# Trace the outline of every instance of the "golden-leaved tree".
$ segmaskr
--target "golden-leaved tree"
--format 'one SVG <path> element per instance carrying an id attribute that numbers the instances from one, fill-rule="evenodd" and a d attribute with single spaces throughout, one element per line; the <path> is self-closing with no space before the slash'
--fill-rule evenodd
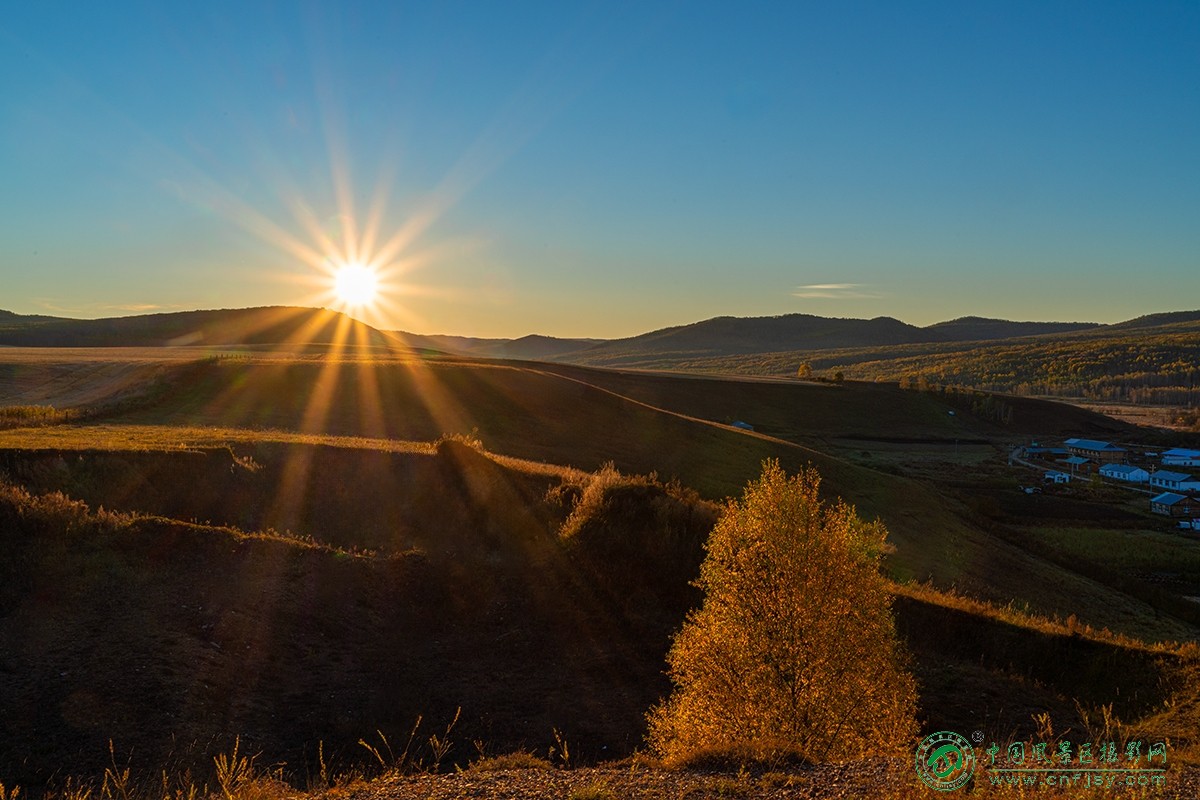
<path id="1" fill-rule="evenodd" d="M 915 682 L 905 668 L 904 650 L 897 639 L 886 582 L 878 571 L 887 532 L 880 522 L 864 523 L 845 502 L 823 503 L 818 496 L 820 476 L 811 468 L 789 478 L 775 461 L 767 461 L 760 478 L 748 486 L 741 501 L 731 500 L 709 538 L 698 584 L 706 592 L 702 607 L 692 613 L 676 636 L 667 661 L 675 692 L 648 715 L 651 748 L 670 761 L 710 752 L 739 752 L 765 756 L 791 754 L 814 760 L 841 760 L 908 746 L 915 732 Z"/>

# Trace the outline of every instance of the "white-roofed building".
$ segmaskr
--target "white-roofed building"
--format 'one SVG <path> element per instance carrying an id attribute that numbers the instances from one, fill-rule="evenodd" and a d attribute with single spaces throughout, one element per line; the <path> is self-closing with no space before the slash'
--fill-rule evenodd
<path id="1" fill-rule="evenodd" d="M 1173 492 L 1200 491 L 1200 480 L 1188 473 L 1177 472 L 1166 470 L 1157 470 L 1149 476 L 1149 483 L 1151 487 Z"/>
<path id="2" fill-rule="evenodd" d="M 1161 455 L 1161 463 L 1165 466 L 1200 466 L 1200 450 L 1196 450 L 1183 448 L 1175 448 L 1165 451 Z"/>
<path id="3" fill-rule="evenodd" d="M 1105 464 L 1099 470 L 1100 475 L 1106 478 L 1132 483 L 1145 483 L 1149 481 L 1150 473 L 1146 470 L 1136 466 L 1120 464 Z"/>

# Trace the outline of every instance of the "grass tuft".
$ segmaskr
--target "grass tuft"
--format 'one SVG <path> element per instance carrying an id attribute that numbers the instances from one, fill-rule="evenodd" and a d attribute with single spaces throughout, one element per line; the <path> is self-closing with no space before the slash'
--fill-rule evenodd
<path id="1" fill-rule="evenodd" d="M 547 760 L 528 752 L 516 752 L 496 756 L 483 758 L 470 765 L 469 770 L 479 772 L 493 772 L 517 770 L 553 770 L 554 766 Z"/>
<path id="2" fill-rule="evenodd" d="M 721 747 L 701 748 L 664 761 L 663 765 L 671 769 L 712 771 L 723 772 L 750 769 L 776 771 L 804 768 L 810 765 L 811 761 L 800 754 L 794 745 L 780 741 L 757 741 Z"/>
<path id="3" fill-rule="evenodd" d="M 596 782 L 573 788 L 568 796 L 570 800 L 617 800 L 617 795 L 605 784 L 601 782 Z"/>

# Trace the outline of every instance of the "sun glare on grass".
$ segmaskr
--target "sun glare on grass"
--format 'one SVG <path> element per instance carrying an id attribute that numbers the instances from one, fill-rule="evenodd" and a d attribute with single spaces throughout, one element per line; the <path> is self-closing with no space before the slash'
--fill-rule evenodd
<path id="1" fill-rule="evenodd" d="M 350 263 L 340 267 L 334 275 L 334 291 L 338 299 L 348 307 L 357 308 L 371 305 L 377 297 L 379 285 L 378 274 L 371 268 L 362 264 Z"/>

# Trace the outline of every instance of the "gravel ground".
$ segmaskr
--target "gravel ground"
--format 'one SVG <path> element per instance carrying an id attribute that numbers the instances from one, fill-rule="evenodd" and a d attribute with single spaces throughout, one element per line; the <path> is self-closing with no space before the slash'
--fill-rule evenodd
<path id="1" fill-rule="evenodd" d="M 531 800 L 624 800 L 629 797 L 650 800 L 702 800 L 706 798 L 796 798 L 800 800 L 853 800 L 970 797 L 979 795 L 956 792 L 935 792 L 918 783 L 910 761 L 881 759 L 840 765 L 824 765 L 781 773 L 736 774 L 650 768 L 623 769 L 604 767 L 564 770 L 536 770 L 469 771 L 439 775 L 387 776 L 371 782 L 332 790 L 316 796 L 313 800 L 465 800 L 469 798 L 527 798 Z M 1177 800 L 1200 798 L 1200 769 L 1169 773 L 1167 787 L 1131 796 Z M 1108 797 L 1094 790 L 1070 792 L 1059 788 L 1046 787 L 1024 797 Z M 1011 794 L 994 795 L 989 792 L 985 796 L 1017 797 Z"/>

